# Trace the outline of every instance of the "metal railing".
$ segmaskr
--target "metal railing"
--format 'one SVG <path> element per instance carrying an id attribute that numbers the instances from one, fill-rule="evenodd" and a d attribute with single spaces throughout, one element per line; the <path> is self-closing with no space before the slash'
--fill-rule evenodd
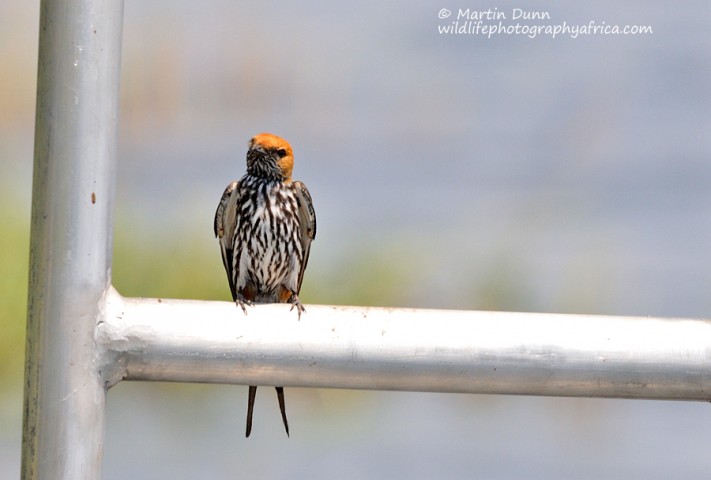
<path id="1" fill-rule="evenodd" d="M 261 305 L 249 310 L 247 317 L 230 302 L 122 298 L 111 286 L 112 217 L 123 0 L 42 0 L 41 7 L 38 91 L 32 209 L 31 246 L 23 433 L 22 479 L 100 479 L 101 473 L 106 392 L 120 380 L 174 381 L 394 390 L 694 400 L 711 400 L 711 322 L 706 320 L 346 307 L 309 305 L 300 322 L 287 305 Z"/>
<path id="2" fill-rule="evenodd" d="M 245 315 L 230 302 L 122 298 L 115 290 L 109 290 L 103 322 L 97 327 L 97 343 L 106 350 L 106 365 L 101 369 L 109 386 L 121 380 L 200 382 L 385 390 L 693 400 L 711 400 L 711 322 L 699 320 L 493 312 L 309 305 L 300 322 L 288 305 L 258 305 Z"/>

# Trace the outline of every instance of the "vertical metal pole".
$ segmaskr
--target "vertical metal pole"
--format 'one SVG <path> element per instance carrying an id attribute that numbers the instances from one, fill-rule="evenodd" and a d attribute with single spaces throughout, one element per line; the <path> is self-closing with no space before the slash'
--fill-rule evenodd
<path id="1" fill-rule="evenodd" d="M 112 208 L 113 204 L 123 0 L 41 0 L 41 8 L 32 209 L 22 460 L 22 479 L 100 479 L 104 430 L 105 388 L 99 372 L 101 354 L 95 341 L 95 329 L 103 314 L 103 297 L 109 287 L 112 245 Z"/>

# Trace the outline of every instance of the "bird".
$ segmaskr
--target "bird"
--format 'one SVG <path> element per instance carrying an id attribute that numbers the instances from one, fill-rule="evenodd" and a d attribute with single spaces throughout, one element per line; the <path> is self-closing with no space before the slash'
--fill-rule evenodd
<path id="1" fill-rule="evenodd" d="M 257 303 L 289 303 L 297 309 L 298 321 L 305 310 L 298 297 L 309 258 L 311 244 L 316 234 L 316 218 L 311 195 L 305 184 L 292 179 L 294 160 L 293 150 L 287 140 L 270 133 L 259 133 L 249 141 L 246 157 L 246 174 L 238 181 L 233 181 L 226 187 L 217 207 L 214 220 L 214 232 L 219 244 L 233 301 L 247 315 L 247 307 Z M 249 386 L 246 437 L 251 433 L 254 402 L 258 386 Z M 286 413 L 283 387 L 275 387 L 283 423 L 288 437 L 289 429 Z"/>

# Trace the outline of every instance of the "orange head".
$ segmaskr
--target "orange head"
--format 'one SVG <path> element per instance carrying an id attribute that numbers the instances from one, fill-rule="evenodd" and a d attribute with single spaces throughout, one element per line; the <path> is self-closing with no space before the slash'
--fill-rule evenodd
<path id="1" fill-rule="evenodd" d="M 290 182 L 293 168 L 293 152 L 291 147 L 287 141 L 275 135 L 268 133 L 261 133 L 250 139 L 247 155 L 247 172 L 251 175 L 258 177 L 282 181 L 286 182 Z"/>

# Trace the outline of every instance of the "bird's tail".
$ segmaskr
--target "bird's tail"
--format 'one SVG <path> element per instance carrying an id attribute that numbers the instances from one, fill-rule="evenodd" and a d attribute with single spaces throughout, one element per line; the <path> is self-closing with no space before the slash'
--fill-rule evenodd
<path id="1" fill-rule="evenodd" d="M 246 428 L 246 437 L 249 437 L 251 433 L 253 415 L 254 403 L 256 395 L 257 387 L 255 386 L 249 386 L 248 401 L 247 421 Z"/>
<path id="2" fill-rule="evenodd" d="M 256 396 L 257 386 L 249 386 L 247 419 L 246 430 L 246 437 L 249 437 L 251 433 L 253 416 L 254 404 Z M 289 429 L 287 417 L 286 415 L 284 391 L 283 387 L 275 387 L 282 419 L 286 432 L 287 436 L 289 436 Z"/>
<path id="3" fill-rule="evenodd" d="M 279 406 L 283 422 L 286 432 L 287 436 L 289 436 L 289 429 L 288 422 L 285 409 L 285 404 L 284 391 L 283 387 L 275 387 L 278 399 Z"/>

